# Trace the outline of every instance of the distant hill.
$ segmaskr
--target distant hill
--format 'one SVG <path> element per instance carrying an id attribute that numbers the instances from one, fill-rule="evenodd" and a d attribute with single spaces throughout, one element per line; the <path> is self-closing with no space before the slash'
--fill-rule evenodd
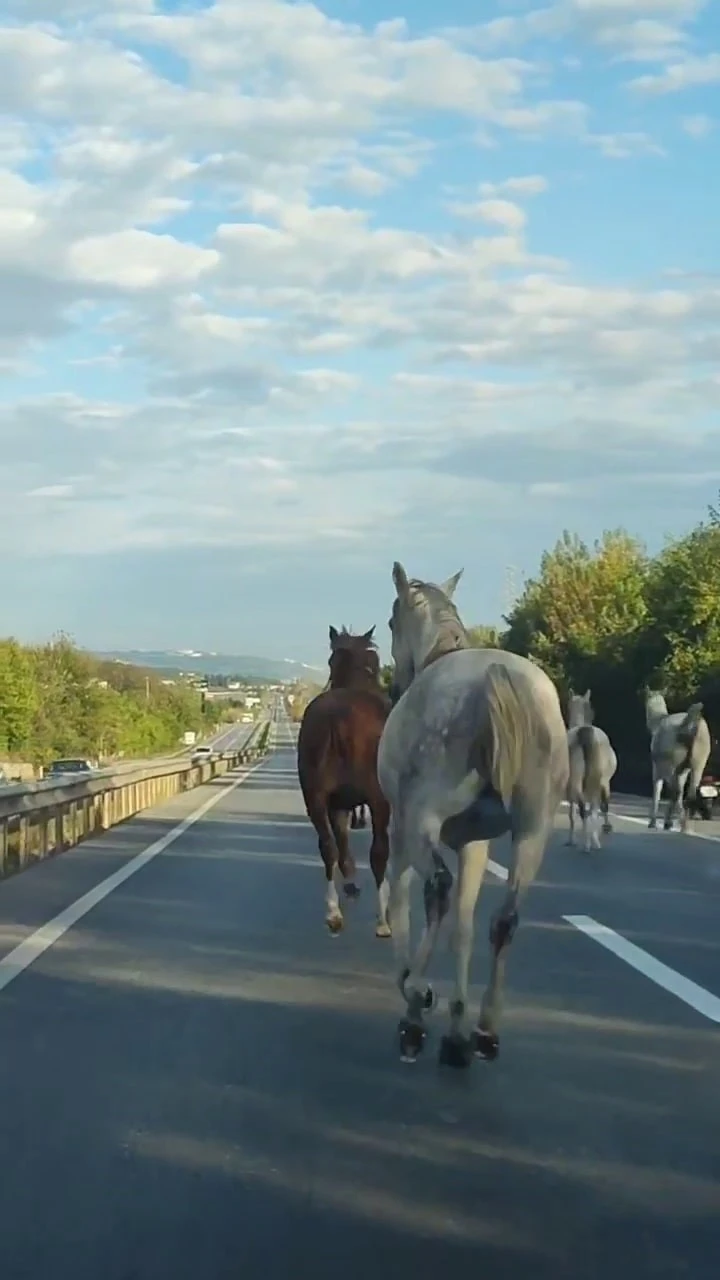
<path id="1" fill-rule="evenodd" d="M 96 656 L 105 659 L 115 660 L 168 673 L 232 676 L 270 682 L 290 682 L 303 679 L 313 680 L 320 676 L 325 680 L 327 673 L 324 669 L 314 667 L 289 659 L 279 660 L 250 655 L 233 655 L 186 650 L 147 651 L 141 650 L 114 650 L 97 652 Z"/>

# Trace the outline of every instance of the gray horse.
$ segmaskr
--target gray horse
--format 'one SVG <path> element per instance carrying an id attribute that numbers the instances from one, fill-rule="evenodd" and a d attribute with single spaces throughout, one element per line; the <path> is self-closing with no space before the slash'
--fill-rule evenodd
<path id="1" fill-rule="evenodd" d="M 664 829 L 671 830 L 678 805 L 682 804 L 681 831 L 688 829 L 690 807 L 694 800 L 711 751 L 711 738 L 708 725 L 703 715 L 703 702 L 693 703 L 687 711 L 669 714 L 664 696 L 660 693 L 647 690 L 645 700 L 646 722 L 651 738 L 650 746 L 652 767 L 653 787 L 649 828 L 656 829 L 663 784 L 667 787 L 668 797 Z"/>
<path id="2" fill-rule="evenodd" d="M 567 844 L 574 847 L 574 808 L 576 804 L 583 824 L 583 839 L 585 852 L 601 847 L 599 832 L 601 813 L 603 833 L 608 834 L 613 831 L 609 816 L 610 783 L 617 769 L 617 756 L 606 733 L 593 724 L 594 715 L 591 700 L 591 692 L 589 688 L 583 696 L 570 691 L 568 740 L 570 771 L 567 794 L 570 830 Z"/>
<path id="3" fill-rule="evenodd" d="M 440 586 L 409 577 L 397 561 L 392 569 L 396 594 L 390 622 L 394 666 L 393 707 L 385 726 L 377 755 L 380 785 L 391 806 L 390 841 L 393 874 L 390 901 L 398 985 L 407 1005 L 399 1027 L 401 1059 L 414 1062 L 425 1041 L 423 1014 L 433 1008 L 434 996 L 424 979 L 442 923 L 450 908 L 453 877 L 445 862 L 449 851 L 456 852 L 458 869 L 453 932 L 456 961 L 455 988 L 450 1005 L 450 1028 L 441 1045 L 440 1062 L 459 1067 L 469 1066 L 474 1054 L 490 1060 L 499 1053 L 498 1026 L 507 947 L 517 927 L 519 899 L 537 875 L 556 812 L 567 787 L 569 767 L 566 730 L 555 686 L 537 665 L 518 655 L 498 650 L 472 648 L 452 599 L 462 571 Z M 488 862 L 488 842 L 510 831 L 512 843 L 507 891 L 490 929 L 491 973 L 476 1029 L 470 1034 L 467 1022 L 469 969 L 474 939 L 474 911 Z M 410 954 L 410 885 L 416 873 L 424 883 L 426 926 L 414 955 Z"/>

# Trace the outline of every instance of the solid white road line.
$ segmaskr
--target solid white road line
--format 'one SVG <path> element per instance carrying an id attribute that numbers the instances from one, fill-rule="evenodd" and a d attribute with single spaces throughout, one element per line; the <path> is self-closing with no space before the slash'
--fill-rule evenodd
<path id="1" fill-rule="evenodd" d="M 683 833 L 676 829 L 671 832 L 660 832 L 662 836 L 683 834 L 692 838 L 708 841 L 714 843 L 720 843 L 720 837 L 715 835 L 695 830 L 691 830 Z M 656 831 L 652 831 L 648 826 L 647 819 L 636 817 L 638 816 L 615 812 L 611 816 L 616 817 L 622 820 L 645 828 L 650 835 L 659 833 Z"/>
<path id="2" fill-rule="evenodd" d="M 509 878 L 509 874 L 507 869 L 504 866 L 489 858 L 487 865 L 489 870 L 498 878 L 506 882 Z"/>
<path id="3" fill-rule="evenodd" d="M 714 995 L 661 962 L 610 928 L 585 915 L 564 915 L 563 919 L 661 987 L 678 998 L 714 1023 L 720 1023 L 720 999 Z"/>
<path id="4" fill-rule="evenodd" d="M 232 781 L 227 787 L 222 787 L 167 833 L 93 888 L 31 934 L 0 960 L 0 992 L 4 989 L 51 947 L 74 925 L 117 888 L 174 843 L 193 825 L 204 817 L 212 808 L 229 795 L 267 761 L 261 760 Z"/>
<path id="5" fill-rule="evenodd" d="M 720 1024 L 720 999 L 708 991 L 663 963 L 610 928 L 585 915 L 562 915 L 564 920 L 578 930 L 601 945 L 649 979 L 684 1002 L 711 1021 Z M 504 881 L 508 880 L 507 868 L 489 858 L 487 867 L 495 876 Z"/>
<path id="6" fill-rule="evenodd" d="M 616 818 L 644 828 L 650 834 L 658 834 L 658 831 L 653 832 L 648 826 L 648 820 L 645 818 L 641 818 L 636 815 L 630 815 L 613 809 L 611 812 L 611 819 Z M 662 836 L 684 834 L 689 837 L 707 841 L 714 843 L 720 843 L 720 836 L 710 834 L 694 829 L 685 833 L 681 833 L 677 828 L 669 833 L 662 832 Z M 562 801 L 562 808 L 567 810 L 567 801 Z"/>

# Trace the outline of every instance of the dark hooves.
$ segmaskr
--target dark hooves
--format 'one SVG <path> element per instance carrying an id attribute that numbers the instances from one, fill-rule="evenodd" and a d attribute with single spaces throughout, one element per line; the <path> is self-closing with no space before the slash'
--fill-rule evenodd
<path id="1" fill-rule="evenodd" d="M 602 830 L 604 834 L 608 835 L 613 833 L 613 828 L 612 823 L 608 822 L 603 825 Z"/>
<path id="2" fill-rule="evenodd" d="M 438 998 L 432 986 L 428 985 L 425 991 L 423 1001 L 423 1008 L 425 1012 L 433 1012 L 437 1006 Z"/>
<path id="3" fill-rule="evenodd" d="M 467 1069 L 473 1061 L 474 1049 L 472 1040 L 446 1035 L 441 1039 L 438 1057 L 439 1064 L 457 1069 Z"/>
<path id="4" fill-rule="evenodd" d="M 655 820 L 651 819 L 648 823 L 648 829 L 652 830 L 657 828 L 657 823 Z"/>
<path id="5" fill-rule="evenodd" d="M 359 897 L 361 892 L 360 887 L 353 882 L 346 882 L 343 887 L 345 895 L 349 898 L 355 898 Z"/>
<path id="6" fill-rule="evenodd" d="M 472 1035 L 472 1043 L 473 1051 L 476 1056 L 488 1061 L 495 1060 L 499 1054 L 499 1039 L 497 1035 L 477 1027 Z"/>
<path id="7" fill-rule="evenodd" d="M 403 1019 L 398 1026 L 401 1062 L 414 1063 L 424 1048 L 426 1037 L 426 1030 L 420 1025 L 411 1023 Z"/>
<path id="8" fill-rule="evenodd" d="M 672 831 L 673 827 L 673 823 L 671 822 L 667 822 L 667 821 L 663 823 L 663 829 L 666 831 Z"/>

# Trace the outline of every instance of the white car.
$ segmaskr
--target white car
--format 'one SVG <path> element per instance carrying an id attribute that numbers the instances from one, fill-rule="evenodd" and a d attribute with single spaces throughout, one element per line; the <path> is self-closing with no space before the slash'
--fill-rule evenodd
<path id="1" fill-rule="evenodd" d="M 195 764 L 203 763 L 212 759 L 214 754 L 214 750 L 211 746 L 205 745 L 201 745 L 196 747 L 193 751 L 191 758 L 192 763 Z"/>

